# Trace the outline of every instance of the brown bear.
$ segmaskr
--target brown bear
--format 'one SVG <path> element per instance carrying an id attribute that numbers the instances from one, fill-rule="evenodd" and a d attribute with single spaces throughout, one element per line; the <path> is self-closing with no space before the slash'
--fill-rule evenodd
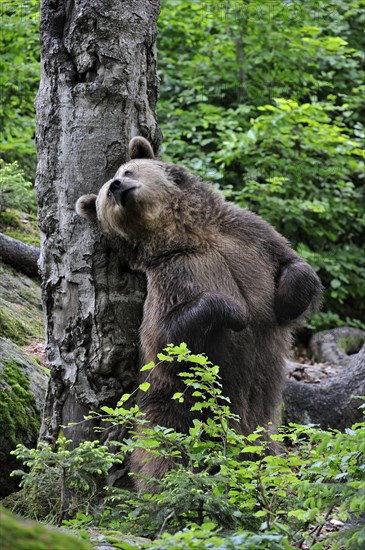
<path id="1" fill-rule="evenodd" d="M 275 420 L 282 393 L 285 358 L 288 354 L 292 330 L 307 313 L 318 305 L 321 293 L 321 283 L 312 268 L 294 252 L 287 241 L 270 225 L 255 214 L 226 201 L 221 194 L 182 167 L 157 160 L 148 141 L 141 137 L 131 139 L 129 150 L 131 160 L 120 167 L 113 179 L 104 184 L 97 195 L 84 195 L 77 201 L 76 210 L 80 215 L 98 222 L 103 233 L 118 239 L 131 269 L 143 271 L 147 278 L 147 294 L 140 334 L 141 364 L 156 360 L 157 354 L 168 344 L 185 342 L 192 353 L 205 353 L 213 363 L 219 365 L 224 395 L 230 398 L 232 411 L 240 417 L 239 429 L 244 435 Z M 149 372 L 150 389 L 139 396 L 139 405 L 152 425 L 171 427 L 181 432 L 187 432 L 195 416 L 190 410 L 194 399 L 188 395 L 182 404 L 172 399 L 173 393 L 183 390 L 177 366 L 168 368 L 162 365 Z M 146 461 L 147 453 L 141 450 L 133 453 L 131 471 L 160 478 L 169 466 L 166 461 L 155 459 Z"/>

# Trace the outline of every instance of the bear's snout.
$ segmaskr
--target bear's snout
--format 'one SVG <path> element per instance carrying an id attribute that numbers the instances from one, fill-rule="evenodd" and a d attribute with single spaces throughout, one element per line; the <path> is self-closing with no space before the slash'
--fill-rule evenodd
<path id="1" fill-rule="evenodd" d="M 126 198 L 131 192 L 139 187 L 136 183 L 127 179 L 115 179 L 109 184 L 108 199 L 113 197 L 120 206 L 125 206 Z"/>
<path id="2" fill-rule="evenodd" d="M 109 191 L 112 193 L 114 193 L 114 191 L 120 188 L 122 184 L 122 182 L 120 180 L 116 179 L 112 181 L 109 187 Z"/>

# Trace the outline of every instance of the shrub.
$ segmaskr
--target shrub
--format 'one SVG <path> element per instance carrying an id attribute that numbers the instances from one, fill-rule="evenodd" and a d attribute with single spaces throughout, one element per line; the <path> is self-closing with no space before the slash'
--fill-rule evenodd
<path id="1" fill-rule="evenodd" d="M 24 172 L 19 166 L 17 162 L 11 163 L 7 163 L 0 158 L 0 214 L 4 213 L 5 209 L 11 208 L 20 210 L 24 212 L 35 213 L 37 207 L 35 194 L 32 183 L 26 179 Z"/>
<path id="2" fill-rule="evenodd" d="M 96 495 L 100 494 L 101 486 L 100 479 L 106 476 L 111 466 L 116 460 L 106 446 L 100 445 L 98 441 L 85 441 L 75 448 L 68 449 L 72 442 L 61 435 L 54 446 L 41 442 L 36 449 L 29 449 L 19 443 L 12 454 L 26 466 L 28 470 L 16 470 L 11 474 L 21 477 L 20 487 L 21 491 L 15 499 L 15 510 L 21 511 L 28 517 L 35 519 L 43 519 L 60 524 L 65 516 L 71 516 L 77 512 L 88 509 L 96 500 Z M 9 496 L 9 502 L 13 502 L 13 497 Z"/>
<path id="3" fill-rule="evenodd" d="M 232 427 L 236 418 L 229 410 L 229 403 L 222 393 L 218 367 L 211 364 L 205 356 L 191 354 L 184 344 L 169 347 L 158 358 L 165 362 L 177 361 L 187 366 L 180 375 L 186 386 L 194 389 L 196 400 L 194 410 L 208 409 L 210 415 L 207 421 L 196 419 L 188 434 L 182 434 L 161 425 L 150 429 L 137 405 L 131 403 L 131 394 L 124 395 L 115 409 L 107 407 L 89 417 L 111 425 L 135 426 L 134 435 L 121 442 L 111 441 L 113 453 L 95 443 L 84 444 L 66 454 L 64 439 L 55 455 L 47 445 L 31 452 L 21 448 L 15 453 L 33 468 L 30 473 L 21 472 L 23 485 L 32 503 L 37 493 L 41 496 L 52 489 L 51 514 L 46 509 L 42 512 L 57 518 L 62 508 L 60 500 L 62 480 L 79 491 L 90 491 L 89 474 L 106 473 L 113 460 L 119 461 L 137 447 L 147 448 L 152 456 L 169 457 L 176 465 L 161 480 L 149 479 L 149 488 L 138 493 L 114 488 L 110 489 L 101 512 L 93 520 L 107 535 L 109 529 L 156 538 L 142 547 L 150 548 L 297 548 L 306 545 L 311 548 L 336 547 L 343 543 L 348 548 L 359 548 L 365 541 L 365 531 L 355 520 L 365 513 L 364 484 L 365 422 L 356 424 L 343 433 L 334 430 L 326 431 L 313 426 L 293 425 L 281 428 L 277 434 L 269 436 L 263 428 L 248 436 L 239 436 Z M 331 518 L 343 523 L 342 532 L 325 532 Z M 275 456 L 268 452 L 272 443 L 284 445 L 288 446 Z M 175 394 L 173 398 L 179 402 L 185 398 L 184 392 Z M 245 459 L 245 453 L 255 454 L 255 461 Z M 148 381 L 139 387 L 141 391 L 148 391 Z M 352 528 L 345 527 L 344 522 L 352 520 Z M 155 368 L 151 362 L 144 370 Z M 85 528 L 83 516 L 79 527 Z M 77 527 L 77 517 L 71 522 Z M 86 448 L 88 460 L 83 458 Z M 76 505 L 69 512 L 76 512 Z"/>

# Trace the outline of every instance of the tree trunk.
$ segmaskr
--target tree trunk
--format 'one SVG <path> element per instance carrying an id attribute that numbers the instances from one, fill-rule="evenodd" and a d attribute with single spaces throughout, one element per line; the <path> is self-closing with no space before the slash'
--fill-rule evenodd
<path id="1" fill-rule="evenodd" d="M 43 284 L 43 300 L 46 317 L 47 351 L 52 371 L 46 401 L 41 437 L 50 441 L 57 437 L 61 425 L 82 421 L 84 415 L 104 404 L 114 405 L 122 393 L 135 383 L 137 366 L 138 330 L 141 320 L 145 283 L 143 276 L 121 271 L 115 254 L 108 251 L 97 229 L 75 214 L 75 202 L 83 193 L 97 193 L 102 184 L 113 176 L 120 164 L 126 161 L 129 138 L 138 134 L 146 136 L 158 151 L 161 139 L 155 116 L 158 82 L 156 74 L 155 41 L 159 2 L 155 0 L 74 0 L 43 0 L 41 8 L 42 68 L 40 89 L 36 100 L 38 163 L 36 182 L 39 206 L 39 223 L 42 239 L 40 266 Z M 96 437 L 88 422 L 66 429 L 66 435 L 76 445 L 82 440 Z"/>
<path id="2" fill-rule="evenodd" d="M 0 259 L 17 270 L 31 277 L 38 277 L 38 268 L 39 248 L 35 246 L 32 246 L 6 235 L 0 232 Z"/>

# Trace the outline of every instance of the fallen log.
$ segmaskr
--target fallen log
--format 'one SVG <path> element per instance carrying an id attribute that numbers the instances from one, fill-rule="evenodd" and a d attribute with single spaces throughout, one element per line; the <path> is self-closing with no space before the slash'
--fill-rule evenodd
<path id="1" fill-rule="evenodd" d="M 335 354 L 337 358 L 341 357 L 341 362 L 337 362 L 335 374 L 324 382 L 316 383 L 306 383 L 288 379 L 284 393 L 284 403 L 283 424 L 291 422 L 303 424 L 310 423 L 320 425 L 323 429 L 334 428 L 342 430 L 363 419 L 362 409 L 358 409 L 363 402 L 358 396 L 365 396 L 365 343 L 365 332 L 357 329 L 345 328 L 316 334 L 313 346 L 316 350 L 316 360 L 326 361 L 328 353 L 328 343 L 331 342 L 331 357 L 334 357 L 334 346 L 346 335 L 348 342 L 354 342 L 356 339 L 360 348 L 357 353 L 353 353 L 355 348 L 348 347 L 352 353 L 348 355 L 341 349 Z M 320 349 L 324 349 L 324 356 L 319 355 Z M 325 344 L 321 347 L 320 340 Z"/>
<path id="2" fill-rule="evenodd" d="M 40 252 L 38 247 L 30 245 L 1 233 L 0 234 L 0 259 L 17 270 L 31 277 L 36 277 L 39 275 L 38 268 L 38 260 Z"/>

